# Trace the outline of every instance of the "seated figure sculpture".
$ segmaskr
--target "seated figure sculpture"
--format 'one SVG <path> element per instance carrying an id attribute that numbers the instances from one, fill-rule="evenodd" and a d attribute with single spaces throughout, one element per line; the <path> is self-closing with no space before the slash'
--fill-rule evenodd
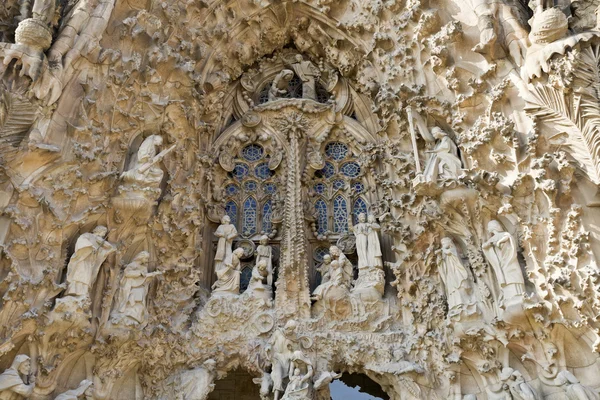
<path id="1" fill-rule="evenodd" d="M 267 260 L 261 260 L 255 265 L 253 269 L 251 278 L 248 286 L 247 293 L 255 297 L 264 299 L 266 302 L 272 298 L 272 291 L 271 286 L 266 283 L 268 275 L 267 266 Z"/>
<path id="2" fill-rule="evenodd" d="M 31 361 L 29 356 L 22 354 L 15 357 L 11 366 L 0 375 L 0 399 L 16 399 L 29 398 L 31 395 L 35 386 L 35 376 L 30 376 L 31 372 Z"/>
<path id="3" fill-rule="evenodd" d="M 119 208 L 131 210 L 136 210 L 150 205 L 154 205 L 161 192 L 160 186 L 164 175 L 162 168 L 157 165 L 165 156 L 175 148 L 175 145 L 157 154 L 157 148 L 162 145 L 163 141 L 162 137 L 158 135 L 151 135 L 144 140 L 137 151 L 137 156 L 131 168 L 121 174 L 122 182 L 118 189 L 118 195 L 113 201 L 115 205 Z"/>
<path id="4" fill-rule="evenodd" d="M 244 253 L 244 248 L 238 248 L 233 251 L 230 263 L 222 263 L 219 268 L 214 270 L 217 276 L 217 280 L 213 285 L 213 295 L 238 295 L 240 288 L 240 282 L 241 264 L 240 259 Z"/>
<path id="5" fill-rule="evenodd" d="M 159 271 L 149 272 L 147 266 L 149 259 L 149 253 L 145 251 L 141 251 L 125 268 L 121 282 L 115 308 L 111 314 L 111 319 L 114 324 L 133 325 L 144 324 L 146 321 L 147 308 L 146 301 L 150 279 L 154 276 L 163 274 Z"/>

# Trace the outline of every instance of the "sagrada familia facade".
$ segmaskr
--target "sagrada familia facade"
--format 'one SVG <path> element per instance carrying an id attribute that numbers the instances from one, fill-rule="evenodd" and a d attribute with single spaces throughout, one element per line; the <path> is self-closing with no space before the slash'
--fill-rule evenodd
<path id="1" fill-rule="evenodd" d="M 0 10 L 0 399 L 71 400 L 340 400 L 333 388 L 339 381 L 385 400 L 600 400 L 600 0 L 58 0 L 2 0 Z"/>

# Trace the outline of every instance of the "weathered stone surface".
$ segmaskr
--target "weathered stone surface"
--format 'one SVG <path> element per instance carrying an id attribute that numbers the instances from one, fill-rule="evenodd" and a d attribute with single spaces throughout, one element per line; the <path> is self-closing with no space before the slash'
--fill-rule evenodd
<path id="1" fill-rule="evenodd" d="M 258 393 L 263 400 L 330 399 L 329 384 L 346 373 L 359 373 L 371 379 L 393 400 L 416 399 L 600 399 L 600 272 L 596 261 L 600 255 L 600 37 L 597 0 L 514 1 L 506 0 L 308 0 L 288 1 L 248 0 L 157 2 L 102 0 L 6 0 L 0 10 L 0 399 L 190 399 L 224 398 L 216 383 L 239 376 Z"/>

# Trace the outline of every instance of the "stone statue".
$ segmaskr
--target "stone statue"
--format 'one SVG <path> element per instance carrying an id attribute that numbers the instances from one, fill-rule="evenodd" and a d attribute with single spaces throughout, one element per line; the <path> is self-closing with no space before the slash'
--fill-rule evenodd
<path id="1" fill-rule="evenodd" d="M 331 277 L 334 276 L 334 280 L 338 280 L 339 284 L 343 284 L 343 272 L 338 261 L 332 261 L 330 255 L 325 255 L 323 258 L 323 263 L 319 269 L 322 275 L 321 283 L 317 286 L 313 292 L 313 300 L 318 300 L 322 299 L 328 288 L 332 285 L 332 281 Z"/>
<path id="2" fill-rule="evenodd" d="M 554 386 L 562 387 L 565 391 L 568 400 L 600 400 L 600 394 L 597 390 L 581 384 L 579 380 L 568 370 L 564 370 L 559 372 L 553 383 Z"/>
<path id="3" fill-rule="evenodd" d="M 215 271 L 222 269 L 222 267 L 232 262 L 232 248 L 233 240 L 239 235 L 235 227 L 231 222 L 229 215 L 224 215 L 221 219 L 221 225 L 216 229 L 215 235 L 218 239 L 217 250 L 214 258 L 215 262 Z"/>
<path id="4" fill-rule="evenodd" d="M 35 384 L 35 376 L 30 376 L 31 372 L 31 361 L 29 356 L 21 354 L 15 357 L 10 367 L 3 372 L 0 376 L 0 399 L 29 398 L 34 390 Z"/>
<path id="5" fill-rule="evenodd" d="M 511 6 L 503 1 L 491 0 L 471 0 L 473 9 L 478 18 L 478 26 L 480 30 L 480 42 L 472 49 L 474 51 L 490 55 L 493 60 L 495 57 L 495 45 L 501 31 L 503 35 L 503 42 L 508 49 L 509 54 L 517 66 L 522 66 L 527 52 L 528 42 L 527 31 Z"/>
<path id="6" fill-rule="evenodd" d="M 312 364 L 308 358 L 300 351 L 295 351 L 292 356 L 289 372 L 289 382 L 287 386 L 282 400 L 303 400 L 311 398 L 310 396 L 311 388 L 310 386 L 313 375 L 314 374 Z"/>
<path id="7" fill-rule="evenodd" d="M 266 263 L 267 273 L 267 285 L 272 286 L 273 282 L 273 276 L 272 253 L 272 247 L 268 245 L 269 239 L 268 235 L 263 235 L 260 239 L 260 243 L 256 250 L 256 260 L 257 266 L 263 259 Z"/>
<path id="8" fill-rule="evenodd" d="M 268 300 L 272 298 L 272 287 L 264 282 L 267 280 L 268 275 L 267 266 L 267 261 L 263 259 L 256 264 L 253 269 L 251 278 L 248 287 L 247 292 L 250 294 L 263 299 Z"/>
<path id="9" fill-rule="evenodd" d="M 343 276 L 343 284 L 349 288 L 351 285 L 354 278 L 354 268 L 352 264 L 348 259 L 337 246 L 331 246 L 329 250 L 330 255 L 333 260 L 337 260 L 342 270 Z"/>
<path id="10" fill-rule="evenodd" d="M 512 235 L 504 230 L 498 221 L 493 220 L 488 223 L 488 230 L 491 236 L 490 239 L 483 244 L 483 250 L 486 257 L 493 269 L 498 283 L 502 291 L 503 299 L 507 301 L 522 295 L 524 291 L 524 278 L 517 257 L 517 248 L 516 243 Z"/>
<path id="11" fill-rule="evenodd" d="M 284 69 L 276 75 L 272 83 L 268 93 L 268 100 L 273 101 L 281 97 L 287 93 L 288 89 L 288 85 L 290 81 L 294 75 L 293 71 L 288 69 Z"/>
<path id="12" fill-rule="evenodd" d="M 128 264 L 123 272 L 115 309 L 111 315 L 112 321 L 116 324 L 135 325 L 144 323 L 146 320 L 147 307 L 146 302 L 150 278 L 157 275 L 161 275 L 163 272 L 157 271 L 149 273 L 147 267 L 149 259 L 149 253 L 145 250 L 136 255 L 132 262 Z"/>
<path id="13" fill-rule="evenodd" d="M 461 314 L 468 316 L 477 313 L 477 307 L 476 302 L 473 296 L 473 283 L 466 268 L 463 264 L 458 254 L 456 247 L 451 238 L 445 237 L 441 239 L 442 248 L 438 251 L 441 257 L 441 262 L 439 266 L 440 276 L 446 289 L 446 295 L 448 303 L 448 319 L 460 319 Z"/>
<path id="14" fill-rule="evenodd" d="M 212 286 L 213 294 L 239 294 L 240 286 L 241 263 L 240 259 L 244 253 L 244 248 L 236 248 L 233 252 L 229 263 L 220 264 L 219 269 L 215 269 L 217 280 Z"/>
<path id="15" fill-rule="evenodd" d="M 318 271 L 321 275 L 321 284 L 327 283 L 327 282 L 330 278 L 330 265 L 332 261 L 331 255 L 327 254 L 326 253 L 323 257 L 323 261 L 321 265 L 318 267 Z"/>
<path id="16" fill-rule="evenodd" d="M 316 100 L 316 81 L 320 76 L 320 71 L 311 61 L 303 59 L 302 55 L 295 55 L 295 62 L 291 64 L 291 66 L 295 73 L 301 80 L 303 82 L 302 87 L 303 98 Z"/>
<path id="17" fill-rule="evenodd" d="M 79 386 L 75 389 L 69 390 L 57 396 L 54 400 L 79 400 L 82 396 L 86 395 L 86 397 L 90 396 L 91 398 L 92 381 L 87 379 L 80 382 Z"/>
<path id="18" fill-rule="evenodd" d="M 116 252 L 116 247 L 107 241 L 105 239 L 108 229 L 103 226 L 99 226 L 94 229 L 92 233 L 84 233 L 76 240 L 75 251 L 68 264 L 66 282 L 68 286 L 64 296 L 74 296 L 83 299 L 89 298 L 91 289 L 97 277 L 101 265 L 111 253 Z"/>
<path id="19" fill-rule="evenodd" d="M 368 262 L 371 267 L 383 268 L 383 263 L 381 247 L 379 237 L 379 233 L 382 227 L 378 224 L 374 215 L 370 214 L 368 216 L 367 222 L 369 226 L 367 239 L 368 245 Z"/>
<path id="20" fill-rule="evenodd" d="M 352 231 L 356 239 L 356 250 L 358 257 L 358 267 L 359 271 L 366 268 L 370 267 L 369 262 L 369 246 L 368 242 L 369 226 L 366 215 L 364 213 L 360 213 L 357 218 L 359 222 L 355 225 L 352 225 L 351 217 L 349 220 L 349 230 Z"/>
<path id="21" fill-rule="evenodd" d="M 185 371 L 177 375 L 174 381 L 175 386 L 177 389 L 177 394 L 174 393 L 172 398 L 181 398 L 185 400 L 207 399 L 208 395 L 213 391 L 215 386 L 214 381 L 217 375 L 216 367 L 216 363 L 212 358 L 204 362 L 200 367 Z M 177 395 L 181 395 L 183 397 L 174 397 Z"/>
<path id="22" fill-rule="evenodd" d="M 540 400 L 540 399 L 537 393 L 524 379 L 520 372 L 510 367 L 506 367 L 502 369 L 500 376 L 500 380 L 508 387 L 513 399 L 518 400 Z"/>
<path id="23" fill-rule="evenodd" d="M 121 176 L 125 185 L 131 185 L 137 188 L 144 188 L 144 187 L 157 189 L 160 185 L 164 174 L 163 170 L 156 164 L 164 157 L 165 153 L 157 154 L 157 147 L 161 146 L 163 142 L 162 136 L 157 135 L 151 135 L 144 140 L 140 146 L 137 153 L 137 158 L 133 166 L 130 170 L 123 172 Z"/>
<path id="24" fill-rule="evenodd" d="M 283 328 L 279 328 L 273 333 L 268 350 L 271 359 L 272 367 L 271 377 L 273 381 L 273 386 L 274 400 L 279 400 L 284 391 L 284 378 L 288 376 L 290 368 L 293 353 L 293 349 L 297 347 L 297 340 L 296 336 L 297 324 L 296 320 L 289 320 Z"/>
<path id="25" fill-rule="evenodd" d="M 529 352 L 522 356 L 523 361 L 528 360 L 533 361 L 538 368 L 538 376 L 541 382 L 545 385 L 554 387 L 558 387 L 564 390 L 566 395 L 566 399 L 571 400 L 600 400 L 600 395 L 598 391 L 582 384 L 569 370 L 561 370 L 557 359 L 558 349 L 553 343 L 548 343 L 546 347 L 546 353 L 549 360 L 546 362 L 539 362 L 536 357 Z"/>
<path id="26" fill-rule="evenodd" d="M 433 184 L 456 180 L 461 173 L 461 162 L 458 156 L 457 147 L 450 137 L 443 130 L 438 127 L 432 128 L 431 133 L 437 141 L 433 149 L 425 152 L 432 154 L 427 162 L 423 173 L 424 181 Z"/>

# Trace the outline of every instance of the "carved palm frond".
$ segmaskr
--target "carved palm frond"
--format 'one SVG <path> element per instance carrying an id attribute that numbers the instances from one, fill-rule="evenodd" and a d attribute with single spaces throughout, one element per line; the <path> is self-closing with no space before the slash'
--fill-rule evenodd
<path id="1" fill-rule="evenodd" d="M 551 143 L 558 144 L 563 147 L 569 152 L 594 183 L 599 184 L 600 180 L 600 70 L 598 64 L 600 60 L 600 52 L 598 48 L 586 48 L 581 52 L 575 75 L 575 89 L 573 93 L 569 93 L 546 84 L 537 84 L 531 88 L 525 99 L 528 103 L 526 110 L 540 122 L 552 127 L 560 133 L 551 138 Z"/>
<path id="2" fill-rule="evenodd" d="M 35 117 L 35 110 L 32 104 L 22 95 L 5 91 L 0 95 L 0 159 L 5 160 L 15 153 L 32 125 Z"/>

